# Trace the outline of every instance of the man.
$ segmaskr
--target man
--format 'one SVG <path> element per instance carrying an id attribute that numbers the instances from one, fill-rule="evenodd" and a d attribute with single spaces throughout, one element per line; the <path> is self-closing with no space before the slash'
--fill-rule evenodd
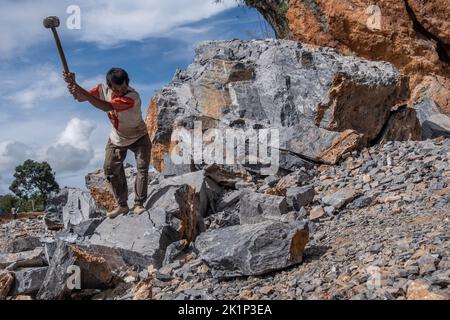
<path id="1" fill-rule="evenodd" d="M 137 174 L 134 185 L 135 193 L 135 205 L 132 211 L 136 214 L 140 214 L 145 211 L 143 204 L 147 196 L 148 178 L 151 144 L 146 125 L 142 118 L 140 96 L 129 84 L 129 76 L 125 70 L 118 68 L 113 68 L 106 74 L 106 85 L 100 84 L 88 91 L 77 84 L 74 73 L 63 72 L 64 79 L 68 84 L 68 89 L 77 101 L 82 102 L 87 101 L 93 106 L 105 112 L 113 125 L 105 150 L 104 172 L 107 179 L 111 184 L 114 196 L 118 205 L 115 209 L 107 213 L 108 218 L 114 218 L 121 214 L 129 213 L 129 208 L 127 204 L 128 194 L 127 183 L 123 165 L 128 149 L 134 153 L 137 167 Z"/>

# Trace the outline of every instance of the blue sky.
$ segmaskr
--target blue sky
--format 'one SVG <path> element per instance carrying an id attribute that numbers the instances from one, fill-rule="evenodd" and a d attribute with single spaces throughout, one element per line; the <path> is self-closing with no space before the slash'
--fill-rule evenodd
<path id="1" fill-rule="evenodd" d="M 141 93 L 143 115 L 154 92 L 170 81 L 177 68 L 184 69 L 193 61 L 195 47 L 198 42 L 208 40 L 274 38 L 273 30 L 255 10 L 238 4 L 235 0 L 226 0 L 216 5 L 213 0 L 128 0 L 72 1 L 60 0 L 22 1 L 2 0 L 0 4 L 0 29 L 8 31 L 0 34 L 0 194 L 6 193 L 13 178 L 14 168 L 28 158 L 49 162 L 53 168 L 60 186 L 83 187 L 85 174 L 102 166 L 105 146 L 110 129 L 110 123 L 104 113 L 86 103 L 76 103 L 68 93 L 61 76 L 62 69 L 51 32 L 42 27 L 42 19 L 52 14 L 60 17 L 61 25 L 58 29 L 71 71 L 76 72 L 79 83 L 89 88 L 103 81 L 106 71 L 113 66 L 125 68 L 130 75 L 131 85 Z M 81 10 L 81 29 L 69 30 L 66 26 L 66 20 L 72 16 L 66 12 L 69 5 L 78 5 Z M 133 153 L 129 152 L 127 161 L 134 164 Z"/>

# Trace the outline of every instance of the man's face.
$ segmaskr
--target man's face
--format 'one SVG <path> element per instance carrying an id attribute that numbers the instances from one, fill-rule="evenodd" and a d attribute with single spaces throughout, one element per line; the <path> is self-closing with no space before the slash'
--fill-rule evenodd
<path id="1" fill-rule="evenodd" d="M 113 95 L 117 97 L 121 97 L 125 95 L 128 90 L 128 86 L 125 82 L 120 85 L 116 84 L 115 83 L 111 81 L 109 86 L 112 91 L 113 91 Z"/>

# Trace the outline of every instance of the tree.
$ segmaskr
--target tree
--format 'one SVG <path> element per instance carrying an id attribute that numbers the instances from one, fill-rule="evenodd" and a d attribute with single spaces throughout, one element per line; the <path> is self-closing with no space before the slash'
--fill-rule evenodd
<path id="1" fill-rule="evenodd" d="M 59 186 L 56 181 L 50 165 L 45 161 L 41 163 L 28 159 L 23 164 L 16 167 L 14 175 L 15 180 L 14 180 L 9 188 L 14 194 L 23 199 L 27 199 L 31 198 L 36 199 L 41 199 L 45 207 L 47 200 L 52 192 L 59 192 Z"/>
<path id="2" fill-rule="evenodd" d="M 10 194 L 6 194 L 8 195 L 0 195 L 0 211 L 2 210 L 5 212 L 11 212 L 11 210 L 13 207 L 17 207 L 19 200 L 18 198 Z"/>

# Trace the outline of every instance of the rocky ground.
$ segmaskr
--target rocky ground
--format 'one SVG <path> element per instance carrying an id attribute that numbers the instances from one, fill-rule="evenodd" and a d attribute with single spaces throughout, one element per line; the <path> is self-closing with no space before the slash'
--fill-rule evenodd
<path id="1" fill-rule="evenodd" d="M 155 170 L 150 175 L 144 213 L 122 215 L 114 219 L 105 219 L 105 213 L 116 205 L 102 169 L 86 175 L 86 189 L 67 188 L 49 201 L 44 216 L 1 223 L 0 282 L 0 299 L 390 299 L 449 299 L 449 272 L 450 118 L 442 112 L 438 102 L 425 94 L 420 100 L 408 101 L 411 94 L 403 74 L 392 63 L 368 61 L 355 56 L 345 56 L 332 49 L 316 47 L 292 41 L 267 40 L 206 41 L 198 45 L 194 62 L 185 70 L 177 70 L 171 82 L 155 94 L 147 110 L 146 122 L 152 142 L 151 159 Z M 177 144 L 181 140 L 187 145 L 187 135 L 177 136 L 180 131 L 191 133 L 204 150 L 201 160 Z M 279 134 L 279 143 L 270 143 L 270 159 L 279 158 L 276 172 L 268 173 L 264 148 L 269 148 L 263 132 Z M 209 160 L 209 149 L 236 154 L 233 165 L 224 165 L 223 159 Z M 129 206 L 133 207 L 133 187 L 137 169 L 127 165 L 125 171 L 129 193 Z M 220 144 L 221 132 L 233 132 L 233 143 Z M 186 161 L 176 164 L 175 155 Z M 249 150 L 256 146 L 260 149 L 257 154 Z"/>
<path id="2" fill-rule="evenodd" d="M 308 222 L 309 240 L 306 244 L 302 262 L 275 268 L 271 271 L 264 268 L 262 275 L 233 276 L 227 268 L 217 268 L 217 259 L 200 244 L 207 236 L 221 230 L 238 227 L 243 215 L 242 207 L 245 203 L 241 195 L 237 201 L 228 201 L 224 210 L 204 218 L 206 231 L 188 246 L 179 240 L 172 257 L 166 253 L 162 266 L 122 264 L 111 273 L 96 281 L 99 287 L 73 291 L 65 298 L 80 299 L 327 299 L 450 299 L 450 226 L 449 222 L 450 168 L 450 139 L 436 139 L 419 142 L 392 142 L 348 154 L 339 166 L 317 166 L 309 171 L 294 172 L 286 176 L 254 180 L 227 190 L 222 197 L 235 192 L 242 194 L 254 192 L 272 197 L 285 196 L 288 213 L 265 218 L 268 225 L 282 221 L 287 224 Z M 7 299 L 30 297 L 35 298 L 40 287 L 51 281 L 46 273 L 54 265 L 44 257 L 51 239 L 60 237 L 66 243 L 76 243 L 82 247 L 79 235 L 71 238 L 66 229 L 57 233 L 48 230 L 44 218 L 39 217 L 9 221 L 0 226 L 4 254 L 0 256 L 0 266 L 7 269 L 0 274 L 0 284 Z M 293 199 L 291 189 L 313 186 L 314 193 L 302 198 Z M 241 269 L 241 273 L 259 273 L 260 263 L 270 264 L 270 257 Z M 12 252 L 26 252 L 30 257 L 22 257 L 23 265 L 18 265 L 11 257 Z M 99 260 L 94 268 L 90 259 L 90 271 L 106 270 Z M 290 211 L 291 206 L 295 207 L 295 201 L 307 201 L 297 210 Z M 9 274 L 16 280 L 9 280 L 11 289 L 6 295 L 5 290 Z M 52 257 L 64 262 L 57 250 L 62 250 L 59 245 Z M 272 256 L 279 265 L 283 265 L 282 256 Z M 9 262 L 17 264 L 7 266 Z"/>
<path id="3" fill-rule="evenodd" d="M 305 218 L 315 221 L 310 224 L 311 238 L 306 247 L 303 265 L 260 277 L 251 277 L 222 282 L 211 279 L 206 265 L 197 260 L 191 263 L 191 273 L 170 266 L 163 269 L 162 282 L 157 278 L 153 283 L 154 299 L 171 299 L 200 298 L 223 299 L 407 299 L 431 297 L 435 299 L 449 299 L 450 261 L 450 214 L 449 162 L 450 140 L 430 142 L 391 143 L 382 147 L 365 150 L 361 156 L 350 156 L 341 166 L 334 168 L 319 168 L 320 173 L 315 179 L 314 184 L 318 192 L 314 201 L 319 205 L 304 211 Z M 325 206 L 333 202 L 342 204 L 341 208 Z M 323 203 L 328 193 L 332 193 L 329 203 Z M 334 195 L 347 191 L 343 197 Z M 167 281 L 169 275 L 175 279 Z"/>

